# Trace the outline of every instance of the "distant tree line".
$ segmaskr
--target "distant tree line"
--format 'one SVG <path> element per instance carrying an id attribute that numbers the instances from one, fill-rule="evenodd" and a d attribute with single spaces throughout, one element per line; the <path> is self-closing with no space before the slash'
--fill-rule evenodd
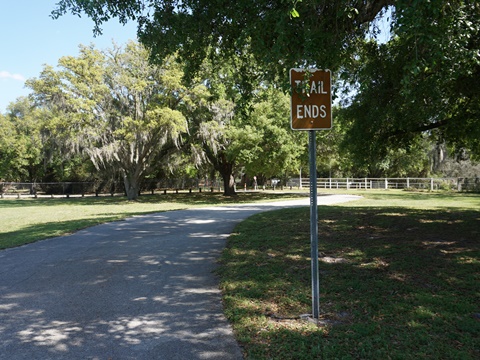
<path id="1" fill-rule="evenodd" d="M 305 133 L 292 131 L 289 124 L 289 98 L 286 73 L 290 67 L 321 66 L 334 70 L 336 97 L 344 99 L 334 107 L 334 129 L 317 134 L 317 175 L 323 177 L 422 177 L 436 175 L 473 177 L 480 175 L 477 161 L 480 157 L 479 94 L 480 59 L 479 52 L 480 4 L 474 1 L 448 1 L 413 2 L 405 1 L 349 2 L 335 1 L 323 4 L 313 1 L 271 2 L 244 0 L 213 9 L 207 0 L 172 2 L 172 9 L 152 0 L 141 4 L 154 5 L 155 14 L 140 19 L 139 37 L 144 45 L 133 42 L 103 50 L 81 45 L 78 56 L 61 57 L 56 67 L 46 65 L 38 77 L 26 81 L 32 94 L 9 105 L 5 114 L 0 114 L 0 180 L 33 182 L 78 181 L 123 182 L 128 199 L 135 199 L 144 183 L 152 179 L 222 177 L 225 196 L 235 194 L 235 179 L 241 177 L 247 182 L 256 176 L 259 185 L 272 178 L 287 179 L 308 170 L 307 138 Z M 124 21 L 146 11 L 134 0 L 110 7 L 108 0 L 101 9 L 91 2 L 60 1 L 56 16 L 70 10 L 74 13 L 85 12 L 94 19 L 98 31 L 106 16 L 117 16 Z M 391 19 L 390 40 L 378 41 L 378 23 L 388 9 Z M 182 32 L 174 31 L 181 24 Z"/>
<path id="2" fill-rule="evenodd" d="M 182 69 L 182 65 L 174 55 L 166 57 L 161 63 L 150 64 L 148 51 L 141 45 L 132 41 L 125 45 L 101 51 L 91 46 L 80 46 L 78 57 L 67 56 L 60 59 L 56 68 L 46 65 L 38 78 L 26 81 L 32 92 L 28 98 L 21 98 L 10 105 L 6 114 L 0 116 L 1 131 L 0 150 L 0 179 L 8 181 L 51 182 L 56 181 L 91 181 L 97 179 L 108 181 L 122 180 L 128 199 L 136 199 L 143 182 L 170 177 L 214 178 L 218 172 L 223 179 L 225 196 L 235 194 L 234 177 L 246 173 L 263 180 L 276 176 L 286 177 L 299 171 L 305 146 L 302 135 L 289 130 L 288 96 L 268 83 L 259 84 L 254 97 L 247 103 L 243 103 L 233 69 L 237 64 L 226 63 L 214 70 L 206 61 L 198 76 L 186 81 Z"/>

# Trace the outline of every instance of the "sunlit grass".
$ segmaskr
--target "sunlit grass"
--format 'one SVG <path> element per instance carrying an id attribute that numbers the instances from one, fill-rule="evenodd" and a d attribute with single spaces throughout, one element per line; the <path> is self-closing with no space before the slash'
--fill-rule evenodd
<path id="1" fill-rule="evenodd" d="M 128 201 L 123 197 L 48 198 L 21 198 L 5 198 L 0 200 L 0 249 L 17 246 L 47 238 L 67 234 L 83 228 L 106 222 L 118 220 L 131 216 L 150 213 L 214 205 L 263 201 L 271 201 L 294 198 L 300 196 L 304 197 L 304 194 L 294 194 L 278 192 L 252 193 L 240 193 L 235 197 L 225 197 L 218 193 L 193 193 L 183 192 L 178 194 L 154 195 L 141 196 L 138 201 Z"/>

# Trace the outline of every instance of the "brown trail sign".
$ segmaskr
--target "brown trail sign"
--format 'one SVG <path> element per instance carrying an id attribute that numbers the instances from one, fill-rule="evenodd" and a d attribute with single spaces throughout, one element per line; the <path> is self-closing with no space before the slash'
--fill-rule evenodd
<path id="1" fill-rule="evenodd" d="M 310 69 L 306 71 L 303 69 L 290 69 L 290 83 L 292 88 L 291 103 L 291 126 L 292 130 L 323 130 L 332 128 L 331 101 L 332 94 L 331 87 L 331 72 L 327 70 Z"/>

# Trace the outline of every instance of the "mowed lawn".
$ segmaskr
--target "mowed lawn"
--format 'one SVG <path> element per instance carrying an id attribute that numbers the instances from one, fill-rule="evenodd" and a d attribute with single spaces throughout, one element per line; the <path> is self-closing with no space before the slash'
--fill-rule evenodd
<path id="1" fill-rule="evenodd" d="M 337 206 L 319 207 L 320 307 L 320 321 L 318 325 L 301 319 L 299 315 L 311 313 L 311 289 L 309 208 L 289 209 L 256 215 L 239 225 L 228 241 L 219 270 L 227 315 L 248 359 L 480 359 L 480 194 L 468 194 L 388 191 L 384 192 L 361 192 L 365 199 Z"/>
<path id="2" fill-rule="evenodd" d="M 0 200 L 0 249 L 18 246 L 47 238 L 63 235 L 97 224 L 123 219 L 130 216 L 173 210 L 230 203 L 245 203 L 263 201 L 273 201 L 307 196 L 307 194 L 294 194 L 279 191 L 262 193 L 242 192 L 236 198 L 224 197 L 221 193 L 199 192 L 186 192 L 139 196 L 138 201 L 127 201 L 125 197 L 102 197 L 66 198 L 62 197 L 52 198 L 20 198 L 5 198 Z"/>

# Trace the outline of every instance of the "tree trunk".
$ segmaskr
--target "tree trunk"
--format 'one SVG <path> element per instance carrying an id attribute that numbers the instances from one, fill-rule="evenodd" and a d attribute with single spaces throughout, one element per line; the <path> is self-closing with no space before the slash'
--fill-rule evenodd
<path id="1" fill-rule="evenodd" d="M 225 156 L 219 157 L 218 167 L 217 169 L 222 177 L 224 185 L 224 191 L 223 196 L 233 196 L 237 195 L 235 189 L 235 183 L 233 173 L 233 162 L 227 161 Z"/>
<path id="2" fill-rule="evenodd" d="M 233 174 L 229 173 L 221 173 L 221 175 L 223 179 L 224 187 L 224 191 L 223 195 L 226 196 L 233 196 L 237 195 L 235 189 L 235 185 L 234 178 Z"/>
<path id="3" fill-rule="evenodd" d="M 224 186 L 224 196 L 233 196 L 237 195 L 235 189 L 235 183 L 233 174 L 233 170 L 235 162 L 228 160 L 225 152 L 215 153 L 207 146 L 204 148 L 207 156 L 212 163 L 215 170 L 219 172 L 223 180 Z M 212 179 L 214 178 L 212 175 Z"/>
<path id="4" fill-rule="evenodd" d="M 136 200 L 138 199 L 139 191 L 139 182 L 137 178 L 128 176 L 129 175 L 124 175 L 124 180 L 125 192 L 128 200 Z"/>

